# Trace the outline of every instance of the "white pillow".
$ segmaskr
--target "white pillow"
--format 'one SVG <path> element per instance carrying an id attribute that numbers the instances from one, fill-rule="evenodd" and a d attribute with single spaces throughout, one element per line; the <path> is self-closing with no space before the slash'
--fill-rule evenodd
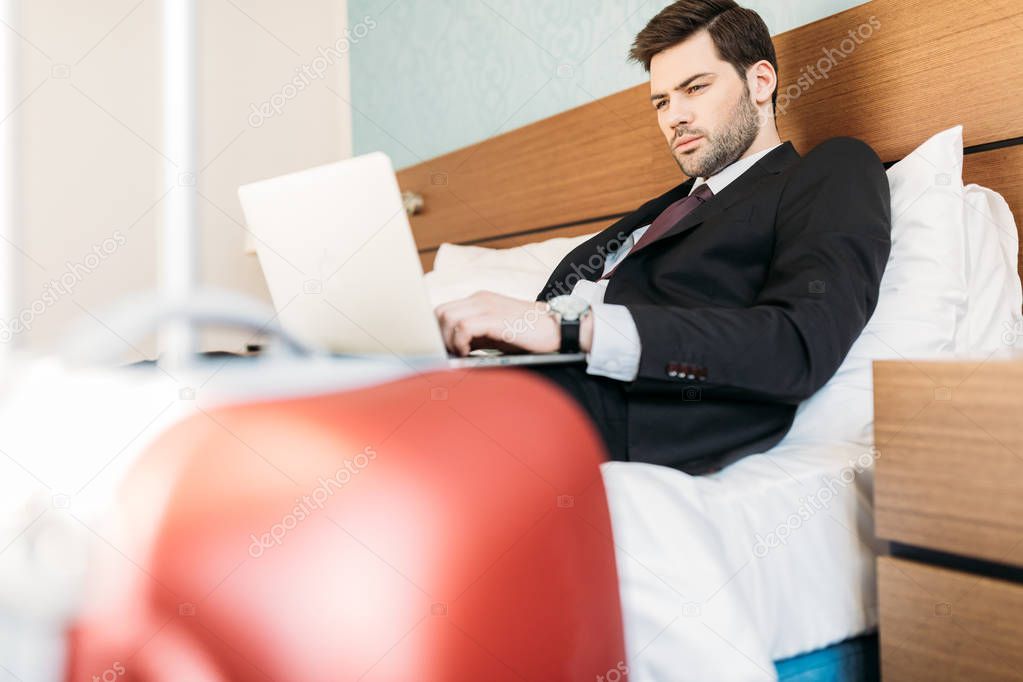
<path id="1" fill-rule="evenodd" d="M 877 340 L 866 345 L 877 349 L 878 354 L 869 353 L 870 357 L 925 358 L 946 356 L 956 351 L 956 333 L 959 322 L 965 318 L 969 287 L 961 255 L 966 251 L 966 235 L 963 214 L 964 189 L 962 179 L 963 147 L 961 125 L 933 136 L 887 171 L 891 194 L 892 248 L 882 280 L 878 304 L 864 331 L 850 355 L 864 356 L 863 334 Z"/>
<path id="2" fill-rule="evenodd" d="M 875 312 L 834 376 L 813 396 L 799 406 L 794 423 L 782 443 L 847 441 L 869 445 L 873 440 L 872 360 L 879 359 L 922 359 L 950 357 L 968 350 L 957 343 L 969 343 L 970 335 L 959 331 L 967 325 L 967 306 L 971 291 L 965 254 L 969 252 L 964 208 L 965 192 L 962 181 L 962 125 L 935 135 L 888 170 L 892 209 L 892 245 Z M 998 262 L 979 264 L 972 271 L 998 269 Z M 977 296 L 994 296 L 990 286 L 978 286 Z M 985 241 L 996 231 L 989 225 Z M 984 254 L 997 251 L 987 244 Z M 990 326 L 978 320 L 978 328 Z"/>
<path id="3" fill-rule="evenodd" d="M 575 247 L 592 237 L 595 233 L 569 238 L 556 238 L 512 248 L 500 249 L 444 243 L 439 248 L 432 271 L 425 275 L 429 298 L 434 306 L 471 295 L 477 291 L 486 290 L 525 300 L 535 300 L 557 265 Z"/>
<path id="4" fill-rule="evenodd" d="M 497 267 L 542 272 L 548 276 L 570 251 L 596 234 L 592 233 L 581 236 L 549 239 L 516 247 L 499 249 L 476 246 L 466 246 L 448 243 L 441 244 L 434 262 L 434 270 L 444 271 L 465 268 Z"/>
<path id="5" fill-rule="evenodd" d="M 1013 214 L 1003 197 L 990 189 L 974 184 L 966 185 L 963 207 L 967 246 L 963 261 L 969 286 L 967 316 L 957 331 L 957 354 L 983 358 L 1010 353 L 1014 343 L 1023 338 L 1023 327 L 1020 323 L 1020 315 L 1023 308 L 1023 291 L 1018 270 L 1019 237 Z"/>

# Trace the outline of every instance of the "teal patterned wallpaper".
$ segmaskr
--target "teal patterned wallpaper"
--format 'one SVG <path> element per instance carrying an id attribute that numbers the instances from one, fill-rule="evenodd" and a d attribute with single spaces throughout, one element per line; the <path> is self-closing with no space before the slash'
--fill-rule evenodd
<path id="1" fill-rule="evenodd" d="M 388 153 L 399 169 L 527 124 L 646 81 L 643 67 L 626 62 L 626 54 L 636 34 L 670 0 L 348 0 L 354 154 L 380 150 Z M 867 0 L 745 0 L 739 3 L 759 12 L 775 35 L 863 3 Z"/>

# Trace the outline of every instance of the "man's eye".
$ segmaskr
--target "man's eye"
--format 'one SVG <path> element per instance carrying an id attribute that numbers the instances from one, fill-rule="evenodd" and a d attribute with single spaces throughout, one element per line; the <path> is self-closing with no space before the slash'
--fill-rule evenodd
<path id="1" fill-rule="evenodd" d="M 665 100 L 660 100 L 656 103 L 655 107 L 659 110 L 663 108 L 664 107 L 661 106 L 665 104 Z"/>
<path id="2" fill-rule="evenodd" d="M 694 90 L 698 88 L 702 89 L 707 87 L 707 85 L 705 84 L 701 84 L 699 85 L 695 85 L 689 88 L 689 92 L 693 92 Z"/>

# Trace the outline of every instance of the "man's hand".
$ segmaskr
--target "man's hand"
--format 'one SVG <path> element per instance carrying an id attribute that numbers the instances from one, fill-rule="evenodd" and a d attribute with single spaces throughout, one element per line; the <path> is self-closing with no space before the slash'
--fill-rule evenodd
<path id="1" fill-rule="evenodd" d="M 466 356 L 473 348 L 497 348 L 503 350 L 522 351 L 535 353 L 556 352 L 560 347 L 560 327 L 554 316 L 546 312 L 547 306 L 543 302 L 518 300 L 489 291 L 480 291 L 469 297 L 440 305 L 435 310 L 446 347 L 461 356 Z"/>

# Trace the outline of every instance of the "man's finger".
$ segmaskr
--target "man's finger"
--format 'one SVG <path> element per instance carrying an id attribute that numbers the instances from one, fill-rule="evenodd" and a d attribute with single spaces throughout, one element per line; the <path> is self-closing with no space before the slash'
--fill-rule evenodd
<path id="1" fill-rule="evenodd" d="M 445 344 L 449 350 L 455 351 L 453 344 L 454 328 L 461 320 L 473 317 L 490 314 L 489 304 L 477 293 L 470 297 L 453 301 L 437 306 L 435 312 Z"/>
<path id="2" fill-rule="evenodd" d="M 499 323 L 496 318 L 489 316 L 478 316 L 463 320 L 454 327 L 453 342 L 457 353 L 463 356 L 468 355 L 472 348 L 472 341 L 481 338 L 492 338 L 494 329 L 499 327 Z"/>
<path id="3" fill-rule="evenodd" d="M 448 348 L 453 351 L 456 350 L 454 338 L 456 328 L 464 322 L 478 316 L 485 311 L 476 310 L 471 306 L 462 306 L 449 309 L 441 321 L 441 325 L 442 335 Z"/>
<path id="4" fill-rule="evenodd" d="M 434 311 L 438 321 L 441 325 L 456 323 L 463 318 L 484 313 L 487 309 L 478 299 L 466 298 L 453 301 L 437 306 Z"/>
<path id="5" fill-rule="evenodd" d="M 471 343 L 475 335 L 475 331 L 478 326 L 477 322 L 478 318 L 466 318 L 453 325 L 452 342 L 454 351 L 459 355 L 466 356 L 471 349 Z"/>

